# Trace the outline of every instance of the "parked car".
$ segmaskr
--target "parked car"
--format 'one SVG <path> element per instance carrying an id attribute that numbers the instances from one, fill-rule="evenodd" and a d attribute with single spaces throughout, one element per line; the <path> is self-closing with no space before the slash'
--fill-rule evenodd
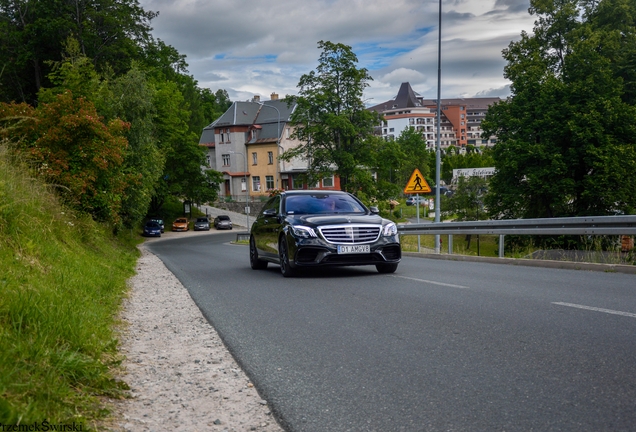
<path id="1" fill-rule="evenodd" d="M 161 237 L 161 233 L 162 233 L 161 227 L 157 222 L 153 221 L 147 221 L 143 228 L 143 235 L 149 237 L 153 236 L 156 237 Z"/>
<path id="2" fill-rule="evenodd" d="M 229 216 L 225 215 L 217 215 L 219 216 L 215 217 L 214 222 L 213 221 L 214 226 L 217 230 L 226 229 L 233 229 L 233 225 L 231 220 Z"/>
<path id="3" fill-rule="evenodd" d="M 161 233 L 164 233 L 165 228 L 164 221 L 162 218 L 153 218 L 155 217 L 148 219 L 149 223 L 151 221 L 159 224 L 161 228 Z"/>
<path id="4" fill-rule="evenodd" d="M 421 196 L 411 196 L 407 198 L 406 203 L 407 206 L 412 206 L 417 204 L 417 203 L 419 199 L 419 202 L 420 206 L 429 204 L 428 203 L 428 198 Z"/>
<path id="5" fill-rule="evenodd" d="M 379 273 L 392 273 L 396 271 L 401 258 L 401 248 L 396 224 L 379 216 L 377 209 L 369 209 L 353 195 L 340 191 L 295 190 L 284 192 L 268 200 L 254 222 L 250 232 L 250 262 L 252 269 L 265 269 L 269 263 L 278 264 L 284 277 L 294 276 L 301 268 L 328 266 L 374 265 Z"/>
<path id="6" fill-rule="evenodd" d="M 203 230 L 209 231 L 210 229 L 209 219 L 206 217 L 198 217 L 194 223 L 194 231 Z"/>
<path id="7" fill-rule="evenodd" d="M 178 218 L 173 222 L 172 227 L 172 231 L 188 231 L 189 229 L 189 223 L 187 218 Z"/>

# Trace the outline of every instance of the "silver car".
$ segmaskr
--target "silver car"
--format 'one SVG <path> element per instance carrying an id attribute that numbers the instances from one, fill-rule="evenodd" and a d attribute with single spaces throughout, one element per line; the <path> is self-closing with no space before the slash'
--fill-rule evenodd
<path id="1" fill-rule="evenodd" d="M 202 230 L 210 230 L 210 226 L 209 221 L 207 217 L 198 217 L 195 222 L 194 225 L 194 229 L 195 231 Z"/>
<path id="2" fill-rule="evenodd" d="M 225 215 L 220 215 L 214 218 L 214 227 L 218 230 L 226 229 L 230 229 L 230 231 L 233 227 L 232 222 L 229 216 Z"/>

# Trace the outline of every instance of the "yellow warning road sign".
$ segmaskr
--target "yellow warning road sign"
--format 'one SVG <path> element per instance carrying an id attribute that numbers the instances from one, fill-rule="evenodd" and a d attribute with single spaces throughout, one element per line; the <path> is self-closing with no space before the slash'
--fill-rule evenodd
<path id="1" fill-rule="evenodd" d="M 429 193 L 432 191 L 421 172 L 416 168 L 410 178 L 405 188 L 404 189 L 404 193 L 410 194 Z"/>

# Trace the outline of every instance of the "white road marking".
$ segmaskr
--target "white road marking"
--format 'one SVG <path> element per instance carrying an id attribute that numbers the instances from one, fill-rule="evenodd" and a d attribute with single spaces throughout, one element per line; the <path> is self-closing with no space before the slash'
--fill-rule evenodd
<path id="1" fill-rule="evenodd" d="M 426 280 L 404 276 L 394 275 L 391 277 L 401 278 L 415 281 L 420 282 L 437 285 L 446 286 L 456 288 L 468 289 L 470 287 L 464 286 L 451 284 L 438 282 L 434 281 Z"/>
<path id="2" fill-rule="evenodd" d="M 624 316 L 636 318 L 636 313 L 632 313 L 613 310 L 600 308 L 581 305 L 568 303 L 558 302 L 552 302 L 552 304 L 570 307 L 582 309 L 587 310 L 595 311 Z"/>

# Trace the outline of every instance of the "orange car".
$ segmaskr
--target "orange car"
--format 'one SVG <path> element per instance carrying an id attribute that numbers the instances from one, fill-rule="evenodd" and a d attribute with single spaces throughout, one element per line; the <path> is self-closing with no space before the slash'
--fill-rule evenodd
<path id="1" fill-rule="evenodd" d="M 187 218 L 178 218 L 173 222 L 172 227 L 172 231 L 188 231 L 189 229 L 189 223 Z"/>

